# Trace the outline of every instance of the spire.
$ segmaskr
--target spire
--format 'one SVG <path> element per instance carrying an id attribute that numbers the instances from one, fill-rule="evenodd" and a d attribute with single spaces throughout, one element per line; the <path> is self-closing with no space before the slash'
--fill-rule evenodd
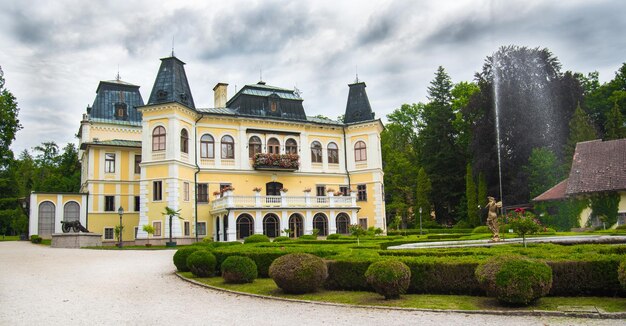
<path id="1" fill-rule="evenodd" d="M 358 80 L 354 83 L 349 85 L 349 91 L 344 121 L 346 123 L 352 123 L 371 120 L 375 118 L 371 108 L 365 88 L 366 86 L 364 82 L 360 82 Z"/>
<path id="2" fill-rule="evenodd" d="M 163 58 L 156 78 L 147 105 L 151 105 L 160 103 L 175 102 L 179 103 L 195 110 L 195 106 L 184 68 L 184 62 L 173 56 L 170 57 Z"/>

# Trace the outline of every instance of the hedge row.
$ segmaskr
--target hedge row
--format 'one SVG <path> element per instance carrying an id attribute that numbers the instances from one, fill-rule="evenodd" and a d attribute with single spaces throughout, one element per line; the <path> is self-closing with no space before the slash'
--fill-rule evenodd
<path id="1" fill-rule="evenodd" d="M 626 291 L 621 289 L 617 274 L 619 259 L 606 259 L 593 261 L 567 261 L 547 262 L 553 272 L 553 284 L 550 292 L 551 296 L 571 296 L 590 295 L 605 296 L 626 295 Z M 411 280 L 408 293 L 448 294 L 469 295 L 480 295 L 484 294 L 475 276 L 475 270 L 479 263 L 470 261 L 462 262 L 438 262 L 404 258 L 400 260 L 409 266 L 411 273 Z M 339 290 L 371 290 L 366 281 L 364 273 L 373 261 L 327 261 L 329 276 L 325 285 L 326 289 Z"/>
<path id="2" fill-rule="evenodd" d="M 471 233 L 475 229 L 453 228 L 443 228 L 441 229 L 423 229 L 421 234 L 467 234 Z M 403 229 L 401 230 L 391 230 L 387 231 L 387 235 L 391 236 L 404 235 L 420 235 L 420 229 Z"/>

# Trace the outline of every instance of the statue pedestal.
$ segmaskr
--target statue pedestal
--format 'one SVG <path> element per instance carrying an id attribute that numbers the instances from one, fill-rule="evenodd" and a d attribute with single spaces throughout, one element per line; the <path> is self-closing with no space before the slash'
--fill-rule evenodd
<path id="1" fill-rule="evenodd" d="M 56 233 L 52 235 L 51 248 L 72 248 L 93 247 L 97 247 L 102 246 L 102 235 L 94 233 Z"/>

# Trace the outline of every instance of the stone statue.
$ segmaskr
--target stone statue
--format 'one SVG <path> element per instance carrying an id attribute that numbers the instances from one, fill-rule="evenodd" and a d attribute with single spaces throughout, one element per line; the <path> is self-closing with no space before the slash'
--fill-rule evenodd
<path id="1" fill-rule="evenodd" d="M 73 232 L 79 232 L 90 233 L 80 222 L 79 220 L 75 220 L 73 221 L 61 221 L 62 225 L 62 229 L 63 233 L 67 233 L 71 230 L 73 230 Z"/>
<path id="2" fill-rule="evenodd" d="M 492 237 L 492 241 L 496 242 L 500 241 L 499 232 L 499 228 L 496 209 L 502 207 L 502 201 L 496 202 L 494 197 L 488 196 L 488 202 L 487 206 L 488 210 L 487 224 L 493 235 Z"/>

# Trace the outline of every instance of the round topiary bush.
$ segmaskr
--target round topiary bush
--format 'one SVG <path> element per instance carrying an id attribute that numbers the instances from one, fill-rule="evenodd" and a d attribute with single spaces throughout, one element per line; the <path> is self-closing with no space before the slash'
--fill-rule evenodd
<path id="1" fill-rule="evenodd" d="M 223 279 L 227 283 L 250 283 L 254 281 L 258 275 L 257 266 L 255 262 L 251 259 L 247 257 L 239 256 L 229 256 L 222 262 L 221 267 L 221 271 Z"/>
<path id="2" fill-rule="evenodd" d="M 340 234 L 331 234 L 326 237 L 327 240 L 338 240 L 340 238 Z"/>
<path id="3" fill-rule="evenodd" d="M 618 278 L 622 288 L 626 290 L 626 260 L 625 260 L 621 262 L 618 267 Z"/>
<path id="4" fill-rule="evenodd" d="M 187 266 L 192 273 L 194 275 L 198 277 L 208 277 L 213 275 L 215 271 L 216 263 L 216 257 L 211 253 L 205 250 L 197 250 L 189 255 L 187 259 Z"/>
<path id="5" fill-rule="evenodd" d="M 374 289 L 377 293 L 385 297 L 386 300 L 399 298 L 401 294 L 405 293 L 409 286 L 411 275 L 409 267 L 402 262 L 395 260 L 384 260 L 373 263 L 369 266 L 365 274 L 367 281 Z"/>
<path id="6" fill-rule="evenodd" d="M 191 270 L 187 266 L 187 259 L 192 253 L 203 249 L 203 248 L 199 246 L 191 246 L 189 247 L 185 247 L 177 250 L 173 257 L 173 262 L 179 272 L 188 272 Z"/>
<path id="7" fill-rule="evenodd" d="M 280 257 L 274 260 L 269 269 L 269 275 L 283 292 L 293 294 L 309 293 L 315 291 L 322 286 L 328 275 L 327 266 L 321 258 L 310 254 L 302 253 L 292 253 Z"/>
<path id="8" fill-rule="evenodd" d="M 244 239 L 244 244 L 255 243 L 266 242 L 270 242 L 270 238 L 265 235 L 261 234 L 253 234 L 255 235 L 251 235 Z"/>
<path id="9" fill-rule="evenodd" d="M 544 262 L 535 261 L 521 256 L 495 256 L 476 268 L 475 274 L 481 286 L 487 293 L 487 295 L 495 297 L 502 303 L 513 305 L 527 305 L 544 296 L 549 292 L 552 285 L 552 269 Z"/>
<path id="10" fill-rule="evenodd" d="M 488 226 L 479 226 L 475 228 L 474 228 L 472 232 L 474 234 L 480 234 L 491 233 L 491 231 Z"/>
<path id="11" fill-rule="evenodd" d="M 280 236 L 275 238 L 274 237 L 273 242 L 281 242 L 290 240 L 290 238 L 286 236 Z"/>

